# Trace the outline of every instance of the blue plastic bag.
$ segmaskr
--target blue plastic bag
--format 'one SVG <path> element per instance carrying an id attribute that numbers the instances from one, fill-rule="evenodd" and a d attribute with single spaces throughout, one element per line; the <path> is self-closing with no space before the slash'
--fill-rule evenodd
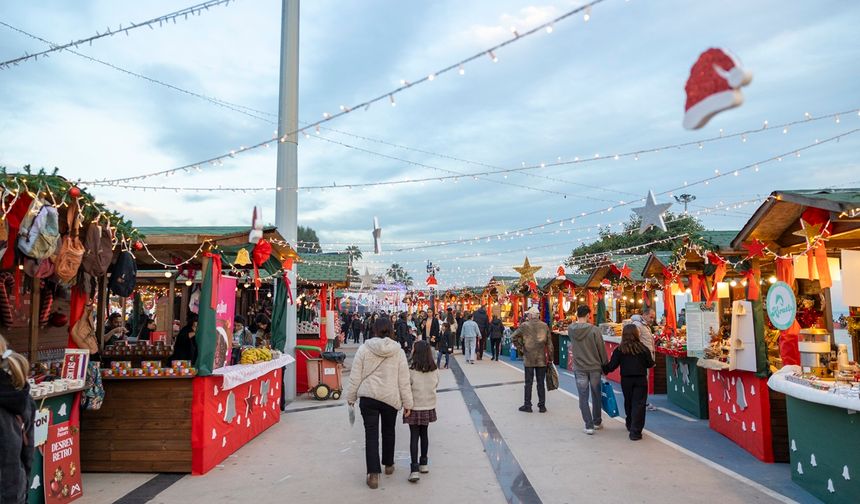
<path id="1" fill-rule="evenodd" d="M 601 387 L 601 397 L 602 409 L 606 412 L 608 416 L 613 418 L 619 416 L 619 412 L 613 387 L 608 381 L 602 380 Z"/>

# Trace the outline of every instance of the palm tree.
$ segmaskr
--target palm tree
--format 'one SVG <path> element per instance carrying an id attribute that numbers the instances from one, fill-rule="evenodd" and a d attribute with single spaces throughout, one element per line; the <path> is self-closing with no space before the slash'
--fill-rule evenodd
<path id="1" fill-rule="evenodd" d="M 354 262 L 358 260 L 362 259 L 363 255 L 361 251 L 358 246 L 353 245 L 349 246 L 345 249 L 345 253 L 347 253 L 350 259 L 349 264 L 350 276 L 358 276 L 359 274 L 357 270 L 353 266 Z"/>
<path id="2" fill-rule="evenodd" d="M 386 272 L 386 276 L 388 276 L 393 282 L 397 283 L 401 283 L 407 286 L 411 286 L 413 284 L 413 280 L 411 276 L 402 266 L 395 262 Z"/>

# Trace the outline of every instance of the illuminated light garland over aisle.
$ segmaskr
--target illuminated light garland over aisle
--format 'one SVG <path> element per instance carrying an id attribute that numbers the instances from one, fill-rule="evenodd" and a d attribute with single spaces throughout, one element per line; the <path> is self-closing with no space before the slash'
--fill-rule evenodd
<path id="1" fill-rule="evenodd" d="M 205 10 L 220 5 L 227 6 L 232 0 L 209 0 L 183 9 L 138 23 L 131 22 L 125 28 L 121 23 L 115 30 L 108 27 L 104 33 L 96 32 L 96 35 L 62 44 L 51 44 L 51 48 L 31 54 L 26 54 L 16 58 L 0 62 L 0 71 L 27 61 L 37 61 L 39 57 L 48 57 L 51 53 L 81 46 L 85 44 L 92 45 L 93 42 L 102 38 L 123 33 L 128 36 L 130 31 L 145 27 L 152 29 L 156 22 L 160 26 L 171 21 L 175 24 L 177 19 L 181 17 L 187 20 L 189 15 L 200 15 Z M 8 27 L 12 27 L 3 23 Z"/>
<path id="2" fill-rule="evenodd" d="M 233 103 L 182 88 L 145 75 L 140 74 L 70 49 L 65 50 L 85 59 L 108 67 L 118 71 L 206 101 L 216 105 L 276 125 L 274 120 L 261 117 L 265 115 L 274 118 L 276 114 Z M 768 122 L 765 120 L 761 129 L 743 131 L 735 133 L 724 134 L 721 128 L 719 136 L 678 144 L 646 149 L 617 155 L 611 158 L 616 159 L 632 155 L 637 158 L 641 154 L 649 153 L 695 145 L 702 149 L 704 144 L 721 140 L 739 137 L 746 144 L 748 136 L 768 130 Z M 354 138 L 454 161 L 501 170 L 506 170 L 498 166 L 407 146 L 331 128 L 323 127 L 323 129 Z M 836 117 L 837 123 L 841 115 L 846 115 L 854 112 L 854 110 L 815 116 L 808 112 L 804 113 L 804 119 L 776 125 L 772 129 L 782 129 L 785 134 L 788 128 L 797 124 Z M 631 195 L 632 193 L 584 184 L 554 177 L 530 173 L 525 173 L 532 177 L 593 189 Z M 410 161 L 386 155 L 319 136 L 320 128 L 318 125 L 316 138 L 354 149 L 408 163 L 416 164 Z M 7 23 L 0 21 L 0 25 L 56 48 L 57 44 Z M 608 157 L 576 160 L 574 162 L 587 162 Z M 427 166 L 432 169 L 447 171 L 440 168 Z M 567 197 L 567 193 L 554 192 Z M 541 191 L 546 191 L 538 188 L 528 188 Z M 306 139 L 311 136 L 305 133 Z M 559 162 L 563 159 L 557 156 Z"/>
<path id="3" fill-rule="evenodd" d="M 401 85 L 378 96 L 351 106 L 341 105 L 338 113 L 323 112 L 323 119 L 316 121 L 294 131 L 288 132 L 279 137 L 264 140 L 249 146 L 243 146 L 228 153 L 197 162 L 174 168 L 143 175 L 113 179 L 104 179 L 100 181 L 87 181 L 91 183 L 124 182 L 190 171 L 208 163 L 216 163 L 243 153 L 269 146 L 273 142 L 284 142 L 292 135 L 316 128 L 323 124 L 360 109 L 367 110 L 375 103 L 382 101 L 393 103 L 395 95 L 418 85 L 433 81 L 441 75 L 455 71 L 461 75 L 465 75 L 465 65 L 494 53 L 500 49 L 544 30 L 549 34 L 553 31 L 555 24 L 571 18 L 576 14 L 583 13 L 585 22 L 590 19 L 592 7 L 606 0 L 592 0 L 591 2 L 566 12 L 550 21 L 541 24 L 521 33 L 517 29 L 512 30 L 513 37 L 461 60 L 413 81 L 401 80 Z"/>

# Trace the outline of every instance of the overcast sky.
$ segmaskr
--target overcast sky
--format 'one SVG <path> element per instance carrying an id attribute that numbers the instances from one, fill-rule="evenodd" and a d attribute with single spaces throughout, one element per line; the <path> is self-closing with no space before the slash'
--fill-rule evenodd
<path id="1" fill-rule="evenodd" d="M 661 202 L 670 200 L 667 190 L 760 161 L 859 128 L 860 2 L 791 0 L 713 2 L 608 0 L 594 8 L 587 23 L 580 14 L 496 52 L 498 63 L 483 57 L 465 67 L 465 75 L 450 73 L 397 95 L 395 108 L 384 102 L 328 123 L 319 136 L 388 156 L 384 157 L 314 138 L 300 139 L 299 186 L 356 183 L 486 171 L 484 164 L 499 167 L 608 156 L 609 160 L 545 168 L 508 176 L 369 188 L 299 192 L 299 223 L 316 229 L 325 249 L 342 250 L 349 242 L 361 245 L 372 273 L 398 261 L 423 283 L 426 259 L 440 265 L 440 284 L 485 284 L 491 274 L 511 274 L 524 257 L 552 272 L 575 245 L 597 234 L 597 226 L 627 220 L 629 205 L 520 237 L 503 233 L 641 198 L 652 188 Z M 59 168 L 66 178 L 87 179 L 137 175 L 193 163 L 271 138 L 275 125 L 145 81 L 66 52 L 0 71 L 0 163 L 13 172 L 25 164 Z M 419 78 L 511 37 L 511 26 L 522 32 L 577 6 L 577 2 L 554 0 L 536 3 L 508 1 L 317 1 L 302 2 L 299 120 L 310 121 Z M 280 0 L 238 0 L 185 21 L 99 40 L 78 52 L 181 88 L 271 114 L 277 114 Z M 741 173 L 687 189 L 698 197 L 691 211 L 749 201 L 779 189 L 860 185 L 859 133 Z M 253 205 L 262 205 L 265 220 L 274 221 L 274 192 L 201 194 L 92 188 L 94 194 L 142 225 L 248 225 Z M 0 21 L 55 42 L 66 42 L 192 5 L 178 0 L 141 1 L 0 2 Z M 684 85 L 694 60 L 708 47 L 730 48 L 754 75 L 741 107 L 718 115 L 702 131 L 683 130 Z M 144 180 L 139 184 L 193 187 L 275 186 L 275 148 L 245 153 L 201 172 Z M 701 139 L 771 125 L 853 109 L 839 120 L 813 121 L 725 140 L 612 161 L 613 154 Z M 0 26 L 0 61 L 46 48 L 42 43 Z M 703 224 L 712 229 L 739 229 L 757 204 L 703 214 Z M 389 252 L 423 242 L 492 235 L 504 238 L 411 251 Z M 371 223 L 377 215 L 383 228 L 384 256 L 371 256 Z M 411 165 L 390 156 L 448 171 Z"/>

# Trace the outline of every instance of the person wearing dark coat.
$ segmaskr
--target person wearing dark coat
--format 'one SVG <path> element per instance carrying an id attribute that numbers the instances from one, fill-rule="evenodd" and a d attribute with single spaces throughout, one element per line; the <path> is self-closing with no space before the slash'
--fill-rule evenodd
<path id="1" fill-rule="evenodd" d="M 362 330 L 362 322 L 357 314 L 352 317 L 351 327 L 352 335 L 354 343 L 359 343 Z"/>
<path id="2" fill-rule="evenodd" d="M 192 365 L 196 367 L 197 345 L 195 336 L 197 331 L 197 317 L 190 314 L 186 326 L 181 329 L 176 338 L 174 345 L 174 351 L 169 360 L 187 360 L 191 361 Z"/>
<path id="3" fill-rule="evenodd" d="M 394 332 L 395 338 L 400 344 L 408 359 L 412 350 L 412 346 L 414 342 L 414 338 L 410 331 L 407 321 L 407 317 L 405 312 L 402 312 L 395 323 Z"/>
<path id="4" fill-rule="evenodd" d="M 473 320 L 477 323 L 481 333 L 481 338 L 478 338 L 476 350 L 477 360 L 482 360 L 483 353 L 489 333 L 490 320 L 483 304 L 473 315 Z"/>
<path id="5" fill-rule="evenodd" d="M 463 323 L 467 320 L 464 317 L 462 311 L 458 311 L 456 315 L 456 321 L 457 323 L 455 347 L 459 347 L 465 354 L 464 342 L 461 336 Z"/>
<path id="6" fill-rule="evenodd" d="M 437 355 L 437 368 L 442 370 L 441 361 L 443 354 L 445 357 L 445 365 L 444 369 L 448 369 L 449 365 L 449 356 L 453 351 L 453 343 L 454 335 L 448 322 L 444 322 L 442 325 L 441 333 L 437 339 L 436 343 Z"/>
<path id="7" fill-rule="evenodd" d="M 602 366 L 603 373 L 607 374 L 621 366 L 621 385 L 624 397 L 624 406 L 629 439 L 633 441 L 641 440 L 645 421 L 647 397 L 647 370 L 655 365 L 649 349 L 640 341 L 639 330 L 635 324 L 628 324 L 623 327 L 621 344 L 614 350 L 608 363 Z"/>
<path id="8" fill-rule="evenodd" d="M 36 406 L 29 392 L 29 385 L 26 378 L 29 367 L 26 358 L 8 349 L 5 341 L 0 335 L 0 503 L 26 503 L 34 451 L 34 421 Z"/>
<path id="9" fill-rule="evenodd" d="M 504 332 L 504 326 L 500 318 L 496 316 L 494 316 L 489 329 L 490 346 L 492 353 L 492 360 L 499 361 L 501 342 Z"/>
<path id="10" fill-rule="evenodd" d="M 435 316 L 435 312 L 432 308 L 429 312 L 427 320 L 424 323 L 422 336 L 429 342 L 431 346 L 436 347 L 437 340 L 440 334 L 440 326 L 439 319 Z"/>

